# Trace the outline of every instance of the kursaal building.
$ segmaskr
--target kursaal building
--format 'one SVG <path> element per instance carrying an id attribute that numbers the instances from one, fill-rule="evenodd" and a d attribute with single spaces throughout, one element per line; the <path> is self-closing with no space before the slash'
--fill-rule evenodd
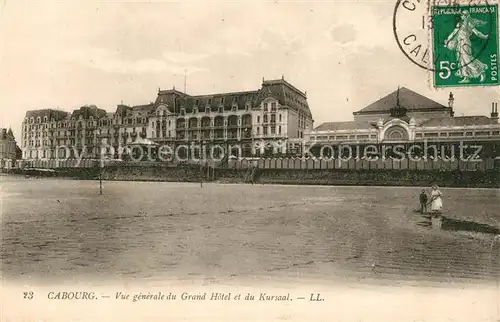
<path id="1" fill-rule="evenodd" d="M 300 153 L 305 132 L 312 129 L 313 121 L 306 94 L 282 78 L 275 80 L 263 80 L 261 88 L 256 90 L 205 95 L 190 95 L 175 89 L 159 90 L 155 101 L 149 104 L 137 106 L 118 105 L 115 113 L 109 113 L 93 105 L 86 105 L 70 113 L 61 110 L 47 109 L 28 111 L 22 124 L 22 147 L 23 159 L 86 158 L 99 158 L 102 152 L 111 158 L 119 157 L 120 149 L 132 145 L 154 145 L 158 154 L 158 147 L 167 147 L 183 158 L 199 157 L 201 149 L 206 150 L 206 155 L 210 156 L 212 151 L 230 150 L 232 155 L 245 157 L 294 153 Z"/>
<path id="2" fill-rule="evenodd" d="M 443 105 L 408 89 L 403 87 L 360 110 L 353 113 L 354 120 L 345 122 L 327 122 L 306 133 L 306 145 L 311 156 L 335 158 L 342 157 L 347 158 L 352 157 L 363 159 L 378 157 L 388 157 L 399 158 L 403 155 L 425 158 L 460 158 L 462 149 L 462 157 L 467 158 L 472 156 L 477 152 L 481 158 L 495 157 L 500 155 L 500 129 L 497 103 L 492 103 L 490 117 L 484 116 L 455 116 L 453 94 L 449 93 L 448 106 Z"/>

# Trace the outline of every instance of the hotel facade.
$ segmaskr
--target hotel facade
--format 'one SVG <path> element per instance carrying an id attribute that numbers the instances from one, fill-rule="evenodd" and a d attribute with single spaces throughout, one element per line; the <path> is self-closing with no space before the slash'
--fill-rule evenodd
<path id="1" fill-rule="evenodd" d="M 201 150 L 205 151 L 205 156 L 217 154 L 216 146 L 229 150 L 232 155 L 243 157 L 282 156 L 296 156 L 305 153 L 317 157 L 339 157 L 349 153 L 350 157 L 362 158 L 367 147 L 371 147 L 370 154 L 385 157 L 394 156 L 396 146 L 417 155 L 444 157 L 459 157 L 461 146 L 466 145 L 464 153 L 471 156 L 476 150 L 473 146 L 481 146 L 481 157 L 500 157 L 500 128 L 497 103 L 491 103 L 490 116 L 455 116 L 453 93 L 449 94 L 447 105 L 443 105 L 406 88 L 400 88 L 353 114 L 355 120 L 344 122 L 326 122 L 313 129 L 313 120 L 305 92 L 301 91 L 282 78 L 277 80 L 263 80 L 260 90 L 204 95 L 189 95 L 175 89 L 159 90 L 155 101 L 148 104 L 136 106 L 118 105 L 115 113 L 109 113 L 93 105 L 84 106 L 70 113 L 51 109 L 28 111 L 22 125 L 22 137 L 21 142 L 23 159 L 83 158 L 98 159 L 103 153 L 110 158 L 121 158 L 122 147 L 143 146 L 168 147 L 184 159 L 198 157 Z"/>
<path id="2" fill-rule="evenodd" d="M 155 101 L 149 104 L 137 106 L 118 105 L 115 113 L 110 113 L 93 105 L 86 105 L 70 113 L 58 110 L 48 109 L 28 111 L 22 124 L 22 135 L 21 142 L 23 159 L 86 158 L 99 158 L 103 152 L 111 158 L 118 158 L 121 150 L 124 146 L 145 145 L 166 146 L 173 150 L 183 148 L 178 153 L 184 157 L 190 157 L 193 150 L 185 148 L 194 145 L 200 146 L 209 153 L 217 146 L 230 150 L 232 155 L 244 157 L 300 153 L 305 133 L 313 129 L 313 118 L 307 102 L 307 95 L 282 78 L 277 80 L 263 80 L 259 90 L 203 95 L 189 95 L 175 89 L 159 90 Z"/>

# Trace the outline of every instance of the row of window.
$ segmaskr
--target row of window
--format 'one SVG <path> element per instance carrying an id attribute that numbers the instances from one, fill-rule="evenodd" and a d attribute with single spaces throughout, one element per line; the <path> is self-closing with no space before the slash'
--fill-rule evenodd
<path id="1" fill-rule="evenodd" d="M 276 126 L 262 126 L 262 134 L 265 135 L 269 135 L 269 132 L 271 135 L 276 134 Z M 278 126 L 278 130 L 277 134 L 282 134 L 282 127 L 280 126 Z M 257 135 L 260 135 L 260 127 L 257 127 L 256 131 Z"/>
<path id="2" fill-rule="evenodd" d="M 271 102 L 270 105 L 270 108 L 272 112 L 276 111 L 277 106 L 276 102 Z M 269 109 L 268 107 L 269 103 L 265 102 L 264 104 L 263 102 L 263 111 L 268 113 Z"/>
<path id="3" fill-rule="evenodd" d="M 359 134 L 357 135 L 345 135 L 325 136 L 311 136 L 311 140 L 313 141 L 318 140 L 318 141 L 337 140 L 359 140 L 376 139 L 377 135 L 374 134 L 370 135 L 363 135 Z"/>
<path id="4" fill-rule="evenodd" d="M 496 136 L 500 135 L 500 131 L 464 131 L 466 132 L 460 131 L 454 131 L 452 132 L 417 132 L 416 134 L 416 138 L 425 138 L 448 137 L 470 137 L 477 136 L 481 137 Z"/>
<path id="5" fill-rule="evenodd" d="M 276 123 L 276 114 L 270 114 L 270 123 Z M 263 123 L 268 123 L 269 117 L 268 119 L 268 114 L 264 114 L 263 117 Z M 280 114 L 278 114 L 278 121 L 281 122 L 282 122 L 282 115 Z M 260 117 L 258 114 L 257 119 L 257 123 L 260 123 Z"/>

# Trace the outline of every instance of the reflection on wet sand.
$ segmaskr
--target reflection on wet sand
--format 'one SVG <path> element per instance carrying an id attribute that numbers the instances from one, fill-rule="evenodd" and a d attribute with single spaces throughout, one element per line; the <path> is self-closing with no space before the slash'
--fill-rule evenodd
<path id="1" fill-rule="evenodd" d="M 500 234 L 500 229 L 496 227 L 485 224 L 475 222 L 471 221 L 459 220 L 450 218 L 440 215 L 436 216 L 428 215 L 423 215 L 430 221 L 418 223 L 422 226 L 428 226 L 433 228 L 445 230 L 450 231 L 462 231 L 479 233 L 496 235 Z"/>

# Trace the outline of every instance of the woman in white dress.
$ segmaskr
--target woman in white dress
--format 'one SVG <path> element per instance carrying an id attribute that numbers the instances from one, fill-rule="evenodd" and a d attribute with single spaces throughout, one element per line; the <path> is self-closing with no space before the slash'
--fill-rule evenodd
<path id="1" fill-rule="evenodd" d="M 434 214 L 440 214 L 442 211 L 442 205 L 443 207 L 442 200 L 442 195 L 440 191 L 436 185 L 434 185 L 433 187 L 432 185 L 432 190 L 430 198 L 431 199 L 430 204 L 431 202 L 431 212 Z"/>

